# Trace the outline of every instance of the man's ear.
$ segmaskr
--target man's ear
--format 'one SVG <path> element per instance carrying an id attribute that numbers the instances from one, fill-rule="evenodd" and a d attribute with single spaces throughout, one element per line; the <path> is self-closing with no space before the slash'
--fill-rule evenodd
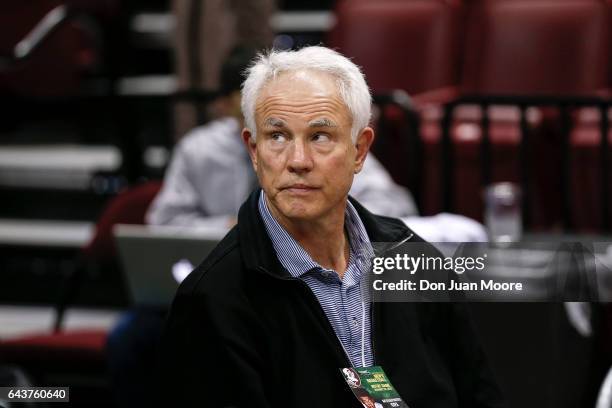
<path id="1" fill-rule="evenodd" d="M 257 147 L 256 142 L 252 136 L 252 132 L 248 128 L 244 128 L 241 135 L 243 141 L 251 159 L 254 171 L 257 172 Z"/>
<path id="2" fill-rule="evenodd" d="M 357 138 L 355 145 L 357 153 L 355 160 L 355 173 L 359 173 L 361 170 L 365 161 L 368 152 L 373 142 L 375 137 L 374 130 L 370 127 L 365 127 L 360 133 Z"/>

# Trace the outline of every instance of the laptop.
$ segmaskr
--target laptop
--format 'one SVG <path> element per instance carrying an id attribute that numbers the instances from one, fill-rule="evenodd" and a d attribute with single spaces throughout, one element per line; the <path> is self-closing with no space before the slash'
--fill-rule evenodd
<path id="1" fill-rule="evenodd" d="M 125 279 L 133 303 L 138 306 L 155 307 L 168 307 L 171 303 L 180 282 L 197 266 L 204 260 L 227 232 L 227 230 L 215 229 L 194 229 L 178 227 L 131 225 L 118 224 L 114 227 L 113 232 L 116 242 Z"/>

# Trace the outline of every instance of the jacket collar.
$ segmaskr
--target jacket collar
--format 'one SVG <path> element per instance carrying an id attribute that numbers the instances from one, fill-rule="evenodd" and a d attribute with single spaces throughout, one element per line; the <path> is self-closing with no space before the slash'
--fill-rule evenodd
<path id="1" fill-rule="evenodd" d="M 261 189 L 259 188 L 252 192 L 240 209 L 238 216 L 238 229 L 241 253 L 245 266 L 249 269 L 262 271 L 283 279 L 293 279 L 289 273 L 282 266 L 276 255 L 272 242 L 266 231 L 265 226 L 258 209 L 258 201 Z M 420 240 L 412 231 L 399 220 L 387 217 L 377 216 L 371 213 L 350 196 L 349 199 L 355 208 L 372 242 L 387 242 L 392 243 L 409 239 Z"/>

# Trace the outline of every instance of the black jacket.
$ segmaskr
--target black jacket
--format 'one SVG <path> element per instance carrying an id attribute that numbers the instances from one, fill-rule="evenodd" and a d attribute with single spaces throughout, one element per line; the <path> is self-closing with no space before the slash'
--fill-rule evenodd
<path id="1" fill-rule="evenodd" d="M 291 277 L 278 260 L 257 208 L 258 191 L 251 195 L 239 212 L 238 223 L 211 254 L 181 285 L 172 306 L 164 335 L 161 359 L 162 391 L 170 406 L 277 408 L 324 408 L 361 407 L 343 380 L 339 368 L 351 365 L 315 296 L 303 281 Z M 372 303 L 372 339 L 376 365 L 381 365 L 399 393 L 411 408 L 473 408 L 502 406 L 500 394 L 491 376 L 462 304 L 454 303 Z M 411 232 L 401 221 L 372 214 L 352 200 L 372 242 L 398 242 L 410 236 Z M 410 240 L 421 240 L 415 234 Z"/>

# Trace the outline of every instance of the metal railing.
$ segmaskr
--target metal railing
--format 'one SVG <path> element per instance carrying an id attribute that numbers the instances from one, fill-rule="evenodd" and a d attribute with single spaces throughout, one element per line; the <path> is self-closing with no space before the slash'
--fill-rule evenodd
<path id="1" fill-rule="evenodd" d="M 382 160 L 388 159 L 398 147 L 390 137 L 391 133 L 399 131 L 401 154 L 405 165 L 401 171 L 407 175 L 406 184 L 415 198 L 417 203 L 421 203 L 423 158 L 423 145 L 419 133 L 420 119 L 418 113 L 414 108 L 411 98 L 404 90 L 393 90 L 385 93 L 377 93 L 373 95 L 373 103 L 381 110 L 376 122 L 377 142 L 376 153 L 381 155 Z M 401 120 L 395 123 L 385 114 L 385 107 L 393 106 L 401 110 Z"/>
<path id="2" fill-rule="evenodd" d="M 487 109 L 492 106 L 516 106 L 520 112 L 519 126 L 521 135 L 519 147 L 519 171 L 523 196 L 523 221 L 528 222 L 530 218 L 530 202 L 533 192 L 530 182 L 529 166 L 531 159 L 529 145 L 531 134 L 527 119 L 527 109 L 531 107 L 540 107 L 553 108 L 558 111 L 561 131 L 562 154 L 560 171 L 562 183 L 562 199 L 561 206 L 563 226 L 566 231 L 572 230 L 572 196 L 570 179 L 572 172 L 570 135 L 574 124 L 571 117 L 572 110 L 586 107 L 597 108 L 600 113 L 599 130 L 600 134 L 599 153 L 601 176 L 601 205 L 602 229 L 610 232 L 610 201 L 609 148 L 608 133 L 610 128 L 608 110 L 612 105 L 612 100 L 598 97 L 574 96 L 515 96 L 493 95 L 466 95 L 445 104 L 442 122 L 442 164 L 443 208 L 447 211 L 453 211 L 454 185 L 453 181 L 454 159 L 454 148 L 451 136 L 451 130 L 455 111 L 461 105 L 477 105 L 481 107 L 482 115 L 480 121 L 482 135 L 480 144 L 482 181 L 485 186 L 491 182 L 492 167 L 491 162 L 490 115 Z"/>

